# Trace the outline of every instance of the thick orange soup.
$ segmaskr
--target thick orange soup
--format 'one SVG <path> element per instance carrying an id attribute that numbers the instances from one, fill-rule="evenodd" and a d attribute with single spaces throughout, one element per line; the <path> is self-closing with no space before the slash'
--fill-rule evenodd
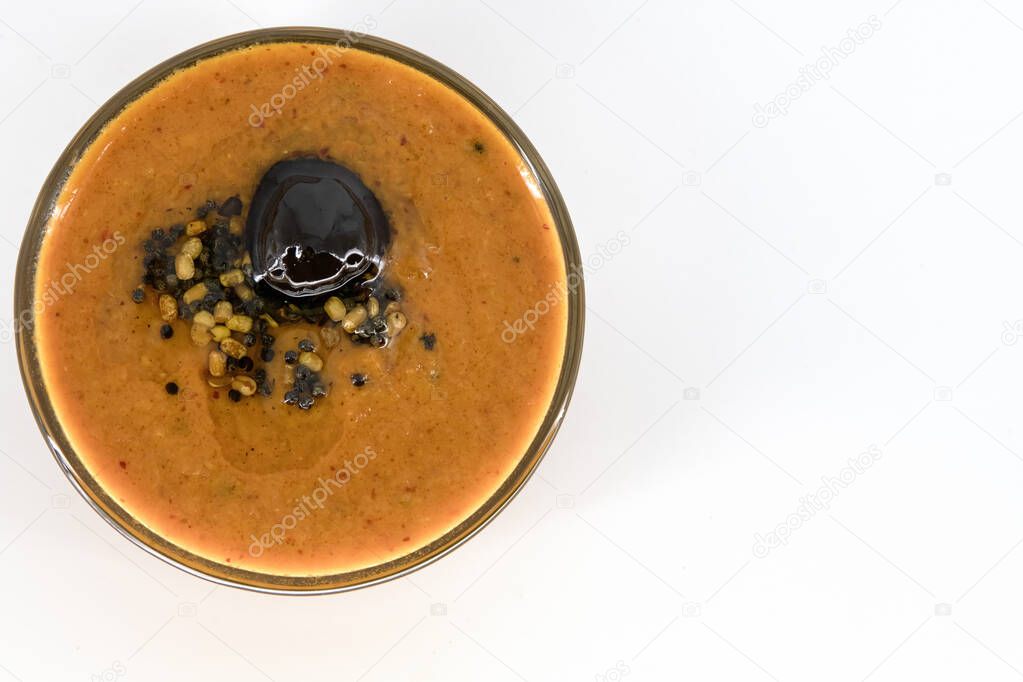
<path id="1" fill-rule="evenodd" d="M 286 42 L 254 45 L 207 58 L 163 80 L 113 118 L 76 164 L 47 227 L 38 265 L 35 335 L 46 388 L 73 447 L 99 485 L 142 525 L 188 551 L 225 566 L 288 576 L 320 576 L 364 569 L 414 552 L 461 523 L 492 495 L 525 455 L 552 401 L 566 344 L 567 310 L 558 304 L 567 280 L 559 238 L 548 208 L 517 149 L 487 117 L 455 91 L 410 66 L 368 51 Z"/>

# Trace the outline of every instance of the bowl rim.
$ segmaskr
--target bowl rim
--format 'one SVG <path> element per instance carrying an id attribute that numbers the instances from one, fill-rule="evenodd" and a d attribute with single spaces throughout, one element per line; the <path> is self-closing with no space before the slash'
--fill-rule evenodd
<path id="1" fill-rule="evenodd" d="M 14 322 L 19 369 L 34 418 L 52 455 L 75 489 L 100 516 L 137 547 L 183 571 L 213 583 L 267 594 L 312 595 L 346 592 L 403 577 L 445 556 L 482 530 L 515 497 L 536 470 L 559 429 L 572 396 L 582 354 L 585 314 L 584 274 L 577 240 L 565 202 L 550 172 L 534 146 L 506 112 L 475 85 L 450 68 L 404 45 L 374 36 L 336 28 L 290 26 L 244 31 L 208 41 L 168 58 L 131 81 L 100 106 L 69 142 L 46 178 L 31 212 L 19 253 L 14 290 Z M 254 45 L 278 42 L 299 42 L 327 44 L 379 54 L 415 68 L 457 92 L 483 113 L 512 143 L 537 182 L 553 218 L 562 249 L 566 276 L 567 336 L 558 381 L 548 409 L 530 445 L 508 477 L 474 512 L 446 533 L 413 552 L 367 568 L 328 575 L 288 576 L 227 566 L 191 552 L 152 531 L 107 494 L 85 466 L 70 443 L 47 392 L 34 339 L 35 295 L 38 255 L 52 211 L 74 167 L 98 135 L 124 108 L 175 72 L 215 55 Z"/>

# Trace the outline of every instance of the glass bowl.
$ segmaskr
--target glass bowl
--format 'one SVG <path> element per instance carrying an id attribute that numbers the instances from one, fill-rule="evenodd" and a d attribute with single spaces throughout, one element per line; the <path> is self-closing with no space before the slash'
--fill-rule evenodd
<path id="1" fill-rule="evenodd" d="M 36 420 L 46 442 L 64 473 L 89 505 L 125 537 L 149 553 L 189 573 L 220 584 L 269 593 L 292 594 L 319 594 L 346 591 L 401 577 L 442 557 L 478 532 L 504 508 L 528 480 L 550 446 L 564 416 L 575 382 L 581 356 L 584 326 L 584 295 L 580 254 L 568 211 L 550 172 L 531 143 L 506 112 L 469 81 L 447 67 L 419 53 L 394 42 L 337 29 L 290 27 L 243 32 L 202 44 L 169 59 L 136 78 L 102 105 L 70 142 L 48 176 L 34 206 L 20 250 L 15 283 L 14 302 L 17 350 L 22 378 Z M 199 556 L 151 531 L 116 501 L 98 483 L 71 446 L 44 384 L 33 332 L 37 259 L 50 215 L 71 170 L 106 124 L 129 104 L 173 72 L 220 53 L 255 44 L 293 41 L 349 46 L 395 59 L 431 76 L 463 96 L 488 117 L 514 145 L 533 174 L 553 216 L 570 282 L 566 297 L 568 330 L 560 374 L 553 398 L 532 443 L 510 475 L 486 501 L 458 525 L 429 544 L 396 559 L 356 571 L 321 576 L 297 577 L 234 568 Z"/>

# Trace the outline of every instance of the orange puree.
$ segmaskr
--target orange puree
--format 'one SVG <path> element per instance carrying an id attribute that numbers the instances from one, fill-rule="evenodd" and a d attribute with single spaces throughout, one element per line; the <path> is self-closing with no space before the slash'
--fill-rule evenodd
<path id="1" fill-rule="evenodd" d="M 567 274 L 552 218 L 520 156 L 496 126 L 457 93 L 407 65 L 357 49 L 336 53 L 321 76 L 272 100 L 319 53 L 316 45 L 276 42 L 211 57 L 164 80 L 113 119 L 77 164 L 58 201 L 40 256 L 36 293 L 46 304 L 35 326 L 45 381 L 68 438 L 102 488 L 147 527 L 189 551 L 229 566 L 296 576 L 324 575 L 364 568 L 411 553 L 456 526 L 493 493 L 526 452 L 552 399 L 566 339 L 566 306 L 552 305 L 512 342 L 506 328 L 564 286 Z M 204 200 L 239 195 L 247 205 L 261 176 L 273 163 L 299 153 L 327 156 L 357 172 L 379 199 L 394 229 L 385 275 L 402 289 L 408 326 L 387 348 L 377 349 L 344 340 L 323 356 L 330 393 L 307 412 L 281 403 L 287 383 L 282 354 L 304 338 L 319 339 L 317 326 L 295 325 L 278 330 L 276 359 L 265 366 L 277 383 L 272 397 L 252 396 L 235 403 L 206 383 L 206 349 L 191 343 L 187 322 L 175 321 L 173 339 L 161 340 L 159 311 L 151 288 L 140 305 L 130 300 L 142 274 L 143 242 L 152 229 L 190 220 Z M 72 294 L 54 295 L 51 283 L 81 263 Z M 252 113 L 270 100 L 281 106 L 264 118 Z M 428 332 L 437 336 L 432 352 L 419 338 Z M 365 387 L 353 387 L 350 375 L 367 374 Z M 169 381 L 181 387 L 175 396 L 164 390 Z"/>

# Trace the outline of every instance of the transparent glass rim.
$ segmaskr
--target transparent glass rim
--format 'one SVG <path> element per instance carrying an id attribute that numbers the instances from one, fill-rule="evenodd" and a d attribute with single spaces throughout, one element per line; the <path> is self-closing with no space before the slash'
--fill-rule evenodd
<path id="1" fill-rule="evenodd" d="M 23 237 L 16 271 L 14 301 L 17 352 L 22 379 L 36 421 L 54 458 L 77 491 L 95 511 L 131 542 L 150 554 L 190 574 L 218 584 L 272 594 L 327 594 L 349 591 L 402 577 L 439 559 L 475 535 L 501 511 L 522 488 L 548 450 L 562 422 L 574 388 L 582 352 L 585 311 L 582 264 L 578 244 L 567 208 L 554 180 L 538 152 L 508 114 L 472 83 L 441 63 L 395 42 L 345 30 L 315 27 L 277 27 L 234 34 L 193 47 L 153 67 L 117 92 L 94 113 L 63 151 L 39 193 Z M 34 296 L 39 250 L 54 206 L 75 164 L 106 124 L 132 102 L 175 71 L 215 55 L 251 45 L 275 42 L 302 42 L 345 45 L 398 60 L 434 78 L 468 99 L 502 131 L 535 176 L 553 217 L 562 248 L 566 274 L 576 274 L 566 294 L 568 328 L 561 370 L 550 406 L 532 442 L 514 470 L 482 505 L 453 529 L 422 548 L 392 560 L 356 571 L 317 576 L 290 576 L 231 567 L 199 556 L 151 531 L 112 498 L 86 468 L 69 441 L 45 387 L 34 337 Z M 20 311 L 32 312 L 25 324 L 18 324 Z"/>

